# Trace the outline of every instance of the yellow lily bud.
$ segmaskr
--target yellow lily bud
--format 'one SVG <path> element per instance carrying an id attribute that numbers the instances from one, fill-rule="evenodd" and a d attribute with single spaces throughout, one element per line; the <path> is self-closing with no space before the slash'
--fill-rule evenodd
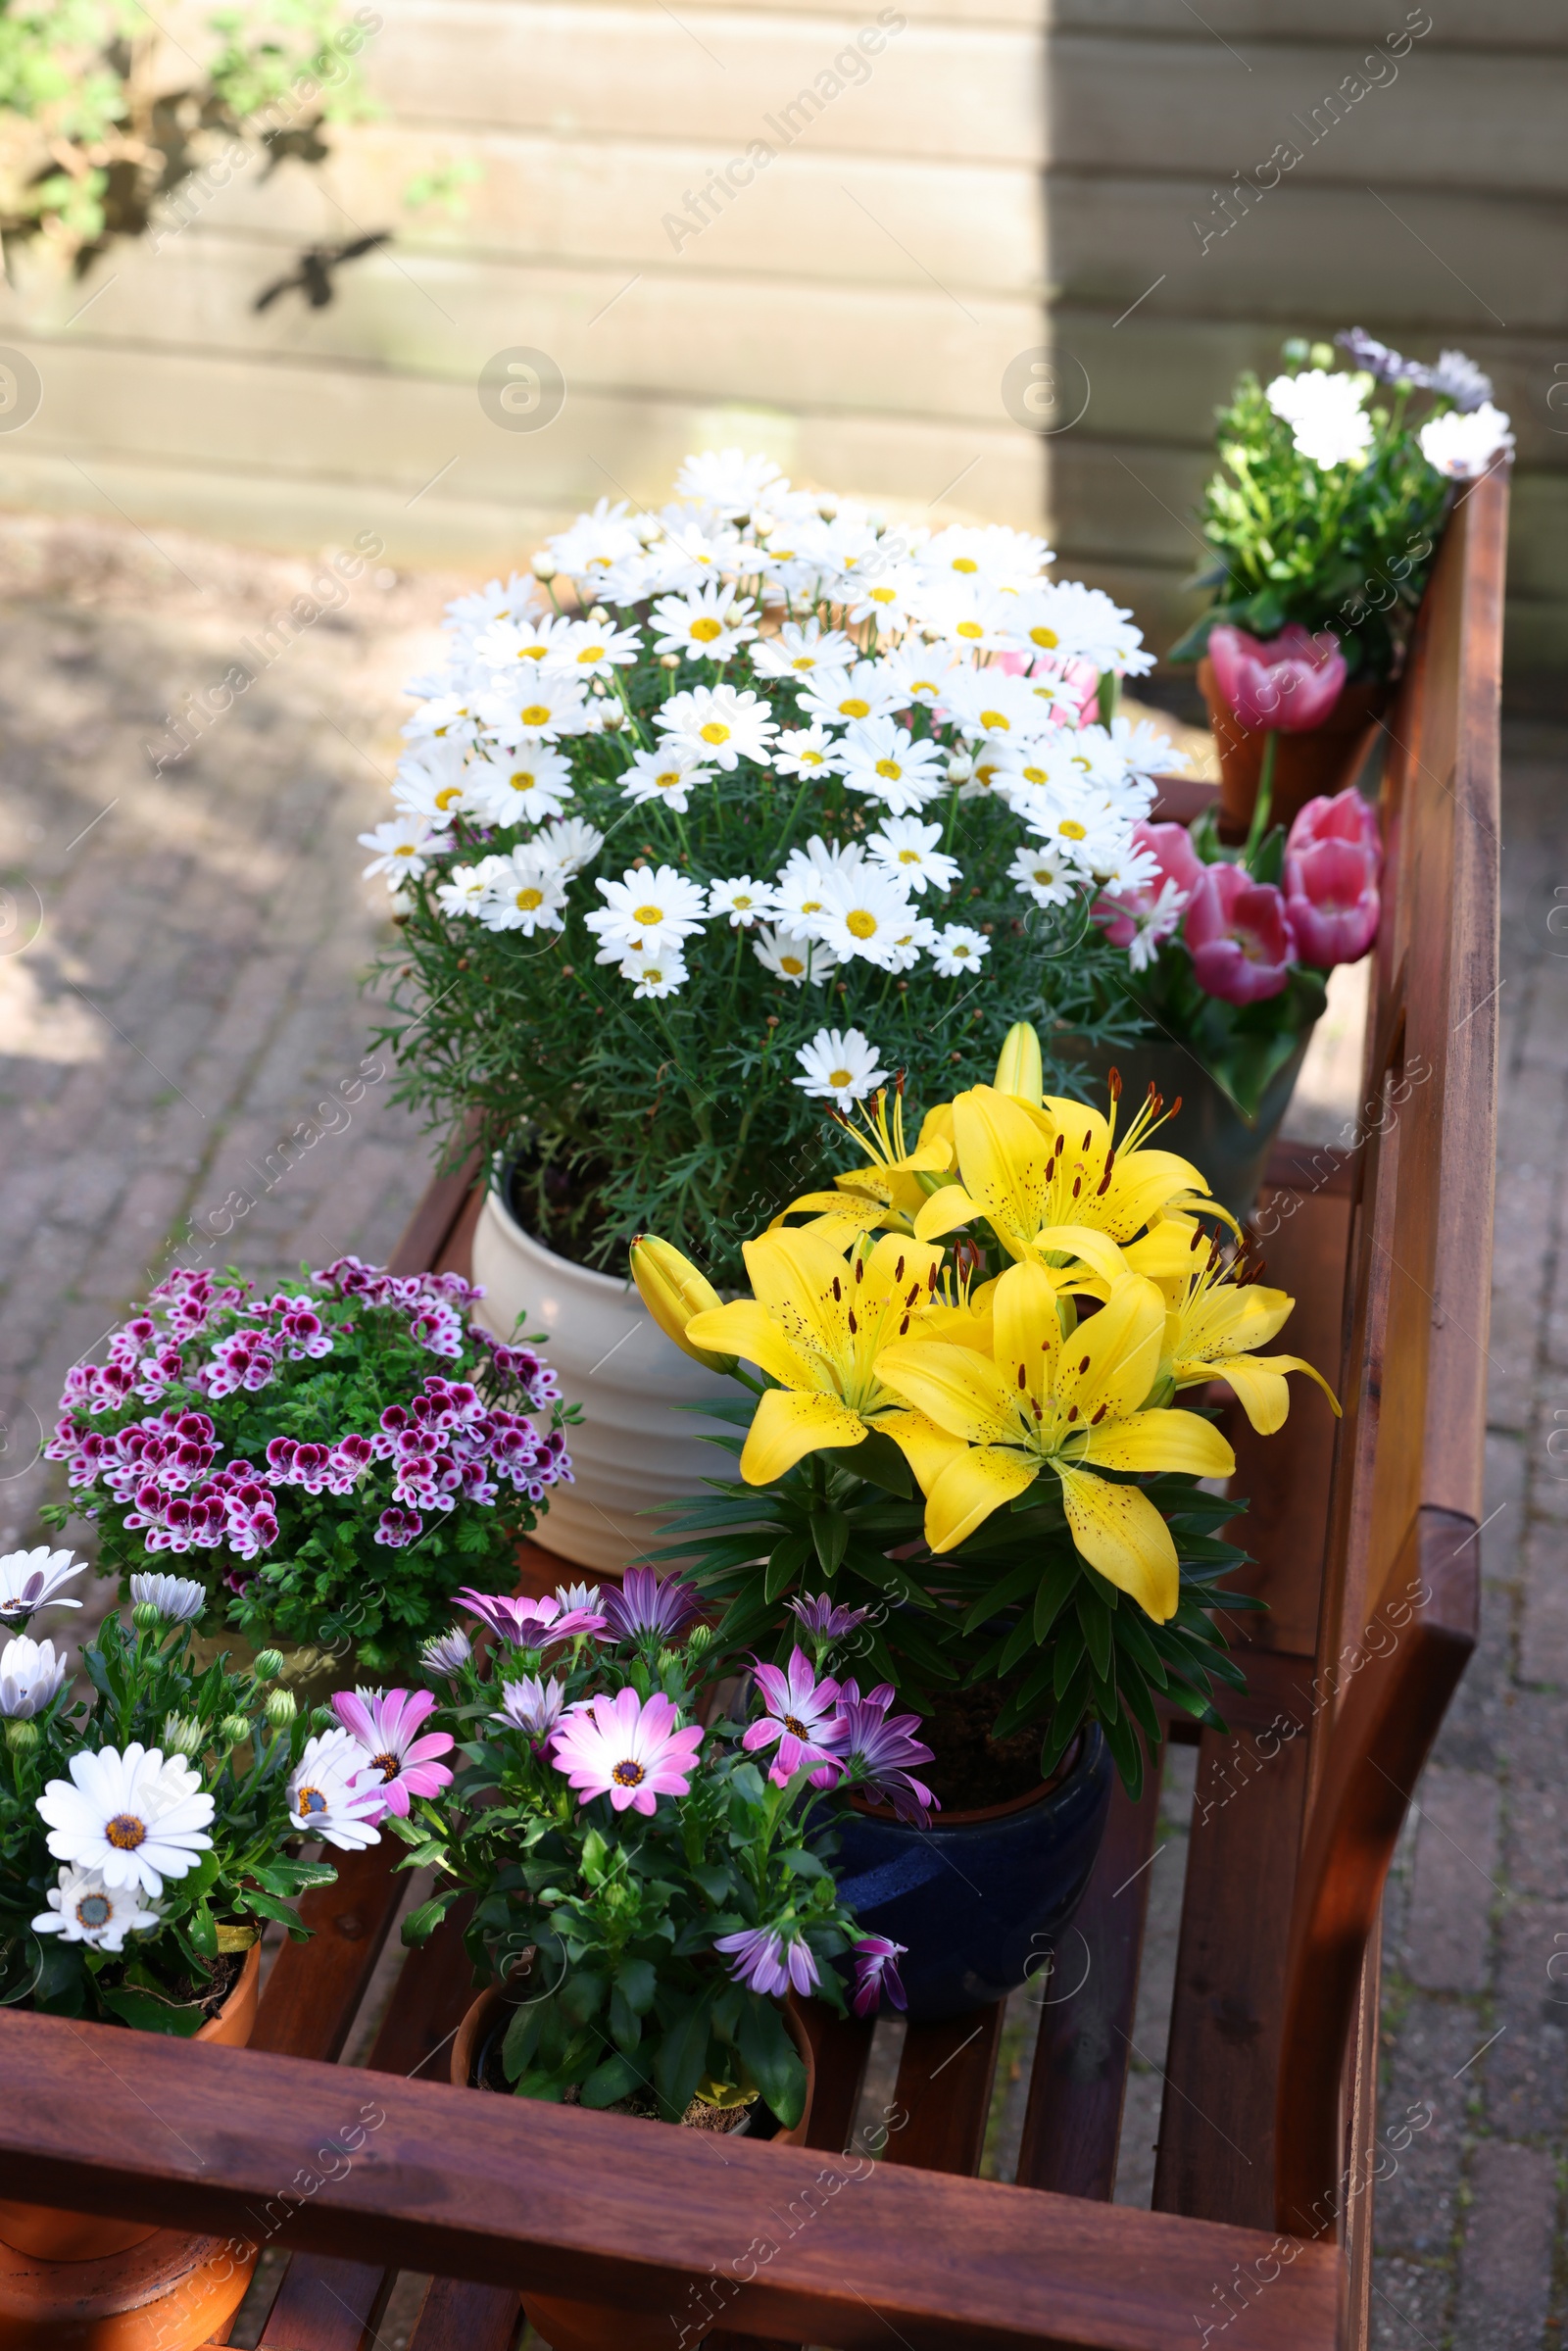
<path id="1" fill-rule="evenodd" d="M 1043 1103 L 1043 1071 L 1041 1048 L 1037 1032 L 1029 1022 L 1017 1022 L 1010 1028 L 1002 1048 L 995 1078 L 995 1089 L 1021 1099 L 1037 1108 Z"/>
<path id="2" fill-rule="evenodd" d="M 686 1326 L 696 1314 L 718 1308 L 722 1302 L 713 1288 L 684 1254 L 667 1242 L 642 1234 L 634 1239 L 630 1250 L 631 1271 L 642 1300 L 656 1323 L 671 1341 L 692 1358 L 721 1375 L 733 1372 L 737 1360 L 734 1355 L 710 1352 L 687 1342 Z"/>

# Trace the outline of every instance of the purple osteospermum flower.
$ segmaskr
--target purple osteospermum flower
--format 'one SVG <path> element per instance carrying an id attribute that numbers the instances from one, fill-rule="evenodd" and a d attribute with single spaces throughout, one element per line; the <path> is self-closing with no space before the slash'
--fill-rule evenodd
<path id="1" fill-rule="evenodd" d="M 803 1996 L 815 1988 L 819 1980 L 815 1959 L 805 1939 L 759 1927 L 715 1938 L 714 1949 L 727 1955 L 732 1976 L 748 1988 L 773 1996 L 784 1996 L 792 1986 Z"/>
<path id="2" fill-rule="evenodd" d="M 702 1601 L 694 1587 L 673 1576 L 662 1580 L 651 1569 L 627 1569 L 621 1591 L 607 1592 L 603 1602 L 609 1627 L 616 1641 L 666 1643 L 701 1612 Z"/>
<path id="3" fill-rule="evenodd" d="M 532 1676 L 525 1676 L 503 1686 L 501 1709 L 491 1718 L 523 1733 L 537 1742 L 552 1734 L 561 1718 L 565 1694 L 564 1686 L 553 1677 L 547 1682 Z"/>
<path id="4" fill-rule="evenodd" d="M 941 1807 L 929 1788 L 910 1774 L 908 1765 L 933 1761 L 932 1750 L 913 1736 L 920 1722 L 913 1714 L 887 1719 L 887 1709 L 894 1691 L 885 1685 L 864 1700 L 847 1693 L 855 1687 L 847 1684 L 843 1703 L 844 1738 L 839 1755 L 846 1782 L 890 1802 L 901 1820 L 928 1828 L 930 1812 Z"/>
<path id="5" fill-rule="evenodd" d="M 891 2005 L 901 2010 L 906 2009 L 906 1999 L 896 1963 L 908 1947 L 881 1935 L 872 1935 L 860 1937 L 854 1949 L 857 1983 L 852 2004 L 857 2015 L 864 2016 L 877 2010 L 884 1990 Z"/>
<path id="6" fill-rule="evenodd" d="M 765 1713 L 748 1728 L 742 1743 L 748 1752 L 777 1743 L 777 1751 L 768 1775 L 776 1786 L 784 1787 L 803 1765 L 824 1766 L 834 1763 L 847 1726 L 837 1707 L 840 1687 L 832 1678 L 816 1683 L 810 1661 L 798 1646 L 793 1650 L 787 1671 L 768 1663 L 755 1662 L 755 1678 Z"/>
<path id="7" fill-rule="evenodd" d="M 453 1735 L 441 1731 L 417 1738 L 418 1727 L 437 1703 L 432 1693 L 395 1689 L 389 1691 L 333 1692 L 330 1703 L 339 1721 L 363 1749 L 365 1757 L 364 1784 L 374 1786 L 369 1774 L 379 1771 L 383 1785 L 381 1790 L 385 1810 L 407 1818 L 413 1796 L 433 1796 L 452 1780 L 451 1769 L 435 1760 L 453 1747 Z"/>
<path id="8" fill-rule="evenodd" d="M 677 1707 L 660 1691 L 642 1702 L 629 1685 L 612 1699 L 602 1696 L 576 1704 L 554 1735 L 554 1762 L 578 1791 L 580 1804 L 607 1793 L 616 1813 L 632 1806 L 645 1815 L 654 1814 L 659 1794 L 686 1795 L 704 1733 L 700 1726 L 679 1729 Z"/>
<path id="9" fill-rule="evenodd" d="M 786 1602 L 806 1632 L 823 1643 L 841 1639 L 865 1621 L 870 1612 L 866 1608 L 856 1609 L 834 1604 L 828 1594 L 820 1593 L 804 1599 L 794 1598 Z"/>
<path id="10" fill-rule="evenodd" d="M 605 1629 L 606 1616 L 590 1610 L 563 1609 L 560 1599 L 550 1595 L 540 1598 L 480 1594 L 466 1588 L 456 1596 L 501 1638 L 517 1647 L 539 1648 L 581 1635 L 595 1635 Z"/>

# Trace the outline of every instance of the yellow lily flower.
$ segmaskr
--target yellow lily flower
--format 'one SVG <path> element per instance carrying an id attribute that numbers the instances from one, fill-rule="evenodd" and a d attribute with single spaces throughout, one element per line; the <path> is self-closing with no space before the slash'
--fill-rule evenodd
<path id="1" fill-rule="evenodd" d="M 694 1315 L 720 1305 L 718 1295 L 695 1265 L 670 1244 L 655 1237 L 640 1235 L 634 1238 L 629 1253 L 632 1274 L 643 1302 L 659 1327 L 686 1353 L 709 1368 L 726 1375 L 735 1369 L 735 1355 L 706 1351 L 688 1341 L 687 1330 Z"/>
<path id="2" fill-rule="evenodd" d="M 1165 1324 L 1165 1302 L 1152 1282 L 1129 1274 L 1114 1284 L 1102 1308 L 1069 1336 L 1062 1333 L 1055 1289 L 1045 1267 L 1021 1262 L 1002 1274 L 994 1294 L 995 1354 L 991 1362 L 965 1348 L 933 1342 L 895 1341 L 877 1358 L 876 1373 L 886 1387 L 964 1445 L 925 1480 L 927 1539 L 934 1551 L 949 1551 L 1049 1469 L 1057 1476 L 1073 1543 L 1092 1565 L 1161 1623 L 1174 1613 L 1179 1597 L 1178 1558 L 1168 1527 L 1143 1491 L 1095 1477 L 1092 1466 L 1132 1472 L 1180 1471 L 1200 1476 L 1227 1477 L 1235 1467 L 1232 1449 L 1210 1423 L 1184 1411 L 1140 1408 L 1155 1378 Z"/>
<path id="3" fill-rule="evenodd" d="M 742 1477 L 753 1486 L 768 1485 L 811 1450 L 859 1445 L 874 1425 L 899 1442 L 918 1478 L 933 1473 L 937 1457 L 959 1448 L 883 1385 L 875 1370 L 877 1355 L 893 1338 L 906 1336 L 929 1302 L 943 1252 L 900 1234 L 883 1235 L 873 1246 L 858 1240 L 848 1255 L 811 1228 L 775 1228 L 743 1247 L 755 1296 L 701 1313 L 686 1327 L 689 1342 L 752 1361 L 780 1385 L 761 1396 L 741 1457 Z"/>
<path id="4" fill-rule="evenodd" d="M 1259 1355 L 1252 1350 L 1274 1339 L 1294 1308 L 1295 1300 L 1280 1290 L 1236 1281 L 1236 1265 L 1224 1265 L 1213 1249 L 1177 1280 L 1159 1283 L 1168 1307 L 1159 1377 L 1171 1393 L 1216 1379 L 1232 1388 L 1255 1432 L 1271 1436 L 1287 1421 L 1290 1399 L 1286 1373 L 1301 1371 L 1320 1385 L 1337 1418 L 1342 1410 L 1328 1383 L 1310 1362 L 1294 1355 Z"/>
<path id="5" fill-rule="evenodd" d="M 888 1227 L 909 1232 L 915 1216 L 940 1175 L 954 1164 L 951 1133 L 946 1140 L 933 1130 L 933 1118 L 928 1116 L 914 1151 L 906 1147 L 902 1081 L 896 1086 L 890 1121 L 886 1087 L 877 1090 L 874 1116 L 861 1109 L 862 1127 L 858 1128 L 845 1113 L 830 1113 L 866 1154 L 870 1164 L 836 1175 L 834 1192 L 814 1192 L 799 1197 L 772 1220 L 771 1230 L 807 1208 L 820 1211 L 804 1230 L 815 1230 L 842 1249 L 851 1234 Z"/>

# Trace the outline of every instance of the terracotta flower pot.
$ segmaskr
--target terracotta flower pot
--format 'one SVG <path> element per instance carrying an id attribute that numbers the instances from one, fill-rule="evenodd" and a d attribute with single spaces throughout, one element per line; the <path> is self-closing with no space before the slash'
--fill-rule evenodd
<path id="1" fill-rule="evenodd" d="M 530 2291 L 523 2299 L 527 2319 L 553 2351 L 666 2351 L 677 2334 L 683 2346 L 695 2346 L 721 2322 L 721 2312 L 662 2311 L 646 2313 Z M 457 2086 L 484 2087 L 474 2079 L 486 2040 L 508 2005 L 505 1988 L 494 1985 L 478 1995 L 466 2014 L 452 2047 L 451 2078 Z M 807 2069 L 807 2093 L 799 2124 L 775 2131 L 771 2143 L 804 2146 L 815 2088 L 814 2053 L 804 2026 L 791 2004 L 784 2011 L 785 2023 Z"/>
<path id="2" fill-rule="evenodd" d="M 1314 730 L 1277 734 L 1270 819 L 1288 825 L 1307 800 L 1333 795 L 1352 781 L 1368 751 L 1394 688 L 1387 682 L 1348 683 L 1328 718 Z M 1265 736 L 1242 725 L 1220 694 L 1210 661 L 1205 656 L 1199 664 L 1199 681 L 1206 701 L 1221 766 L 1219 837 L 1230 844 L 1245 840 L 1254 808 Z"/>
<path id="3" fill-rule="evenodd" d="M 230 2240 L 57 2208 L 0 2200 L 0 2351 L 184 2351 L 209 2341 L 240 2305 L 255 2266 L 257 2250 Z M 222 2008 L 193 2037 L 226 2046 L 245 2046 L 255 2024 L 260 1981 L 260 1943 L 255 1943 Z M 85 2059 L 81 2094 L 90 2094 Z"/>

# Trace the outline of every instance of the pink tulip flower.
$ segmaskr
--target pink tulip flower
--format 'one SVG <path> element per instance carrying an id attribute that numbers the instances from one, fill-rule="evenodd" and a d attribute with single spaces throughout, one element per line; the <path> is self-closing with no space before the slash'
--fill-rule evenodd
<path id="1" fill-rule="evenodd" d="M 1332 712 L 1346 681 L 1346 662 L 1337 638 L 1329 629 L 1313 635 L 1298 623 L 1290 623 L 1274 638 L 1263 642 L 1233 626 L 1217 625 L 1209 633 L 1208 654 L 1221 696 L 1242 725 L 1253 731 L 1306 732 L 1322 724 Z"/>
<path id="2" fill-rule="evenodd" d="M 1322 970 L 1361 959 L 1376 938 L 1381 912 L 1378 885 L 1382 853 L 1376 814 L 1352 787 L 1334 797 L 1314 799 L 1298 813 L 1288 838 L 1285 864 L 1285 886 L 1288 913 L 1298 941 L 1300 960 Z"/>
<path id="3" fill-rule="evenodd" d="M 1201 880 L 1185 917 L 1184 934 L 1200 986 L 1210 996 L 1237 1005 L 1271 998 L 1284 990 L 1298 950 L 1284 896 L 1276 886 L 1253 882 L 1241 866 L 1223 862 L 1203 868 Z"/>

